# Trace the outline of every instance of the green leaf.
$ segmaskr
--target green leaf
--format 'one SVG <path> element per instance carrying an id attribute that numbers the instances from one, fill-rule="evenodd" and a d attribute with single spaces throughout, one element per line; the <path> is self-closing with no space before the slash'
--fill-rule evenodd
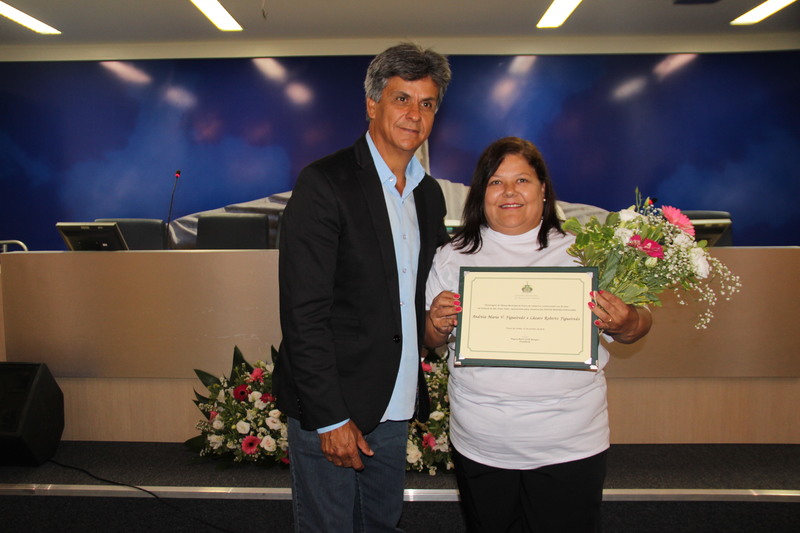
<path id="1" fill-rule="evenodd" d="M 564 222 L 561 228 L 570 233 L 577 234 L 582 232 L 582 227 L 579 221 L 574 216 Z"/>
<path id="2" fill-rule="evenodd" d="M 619 222 L 620 216 L 618 212 L 610 212 L 607 216 L 605 222 L 605 226 L 616 226 Z"/>
<path id="3" fill-rule="evenodd" d="M 184 442 L 185 446 L 194 452 L 199 453 L 201 452 L 206 442 L 206 438 L 203 434 L 196 436 L 189 439 Z"/>
<path id="4" fill-rule="evenodd" d="M 204 403 L 210 401 L 210 397 L 205 397 L 200 394 L 195 390 L 195 394 L 196 398 L 195 403 L 199 403 L 197 402 Z"/>
<path id="5" fill-rule="evenodd" d="M 244 358 L 240 349 L 235 345 L 234 349 L 232 370 L 230 375 L 234 376 L 237 369 L 244 365 L 248 372 L 252 372 L 253 368 Z"/>
<path id="6" fill-rule="evenodd" d="M 620 256 L 615 253 L 611 253 L 608 257 L 599 281 L 599 287 L 604 290 L 608 289 L 611 286 L 616 275 L 620 260 Z"/>
<path id="7" fill-rule="evenodd" d="M 220 385 L 221 387 L 221 382 L 219 378 L 209 373 L 198 369 L 193 370 L 206 388 L 209 388 L 213 385 Z"/>

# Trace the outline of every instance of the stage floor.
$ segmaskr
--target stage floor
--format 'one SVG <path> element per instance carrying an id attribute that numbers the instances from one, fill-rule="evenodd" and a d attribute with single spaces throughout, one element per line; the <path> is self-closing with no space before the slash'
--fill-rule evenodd
<path id="1" fill-rule="evenodd" d="M 249 464 L 232 464 L 200 457 L 179 443 L 99 442 L 63 441 L 52 460 L 38 466 L 0 466 L 0 495 L 27 495 L 148 496 L 139 487 L 163 497 L 184 498 L 225 498 L 286 500 L 291 498 L 289 468 L 283 465 L 261 466 Z M 692 501 L 800 501 L 800 445 L 688 444 L 684 445 L 613 445 L 609 452 L 605 501 L 687 500 Z M 441 472 L 434 476 L 424 473 L 408 472 L 405 497 L 407 501 L 456 501 L 458 497 L 452 472 Z"/>

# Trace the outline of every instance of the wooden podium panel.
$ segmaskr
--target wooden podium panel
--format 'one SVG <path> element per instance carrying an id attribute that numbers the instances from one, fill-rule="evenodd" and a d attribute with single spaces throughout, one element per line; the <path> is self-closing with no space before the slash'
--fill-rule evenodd
<path id="1" fill-rule="evenodd" d="M 1 259 L 6 358 L 10 361 L 46 363 L 56 377 L 163 378 L 193 378 L 195 367 L 216 374 L 228 373 L 234 347 L 238 345 L 248 360 L 269 359 L 271 345 L 278 346 L 280 336 L 276 249 L 253 251 L 158 251 L 22 253 L 4 254 Z"/>
<path id="2" fill-rule="evenodd" d="M 628 345 L 613 343 L 607 345 L 612 357 L 606 369 L 608 377 L 800 377 L 800 327 L 797 323 L 796 312 L 800 295 L 800 248 L 731 248 L 711 248 L 712 254 L 723 262 L 741 279 L 742 289 L 729 301 L 719 300 L 714 309 L 715 316 L 707 329 L 695 329 L 698 307 L 690 305 L 681 306 L 670 292 L 665 294 L 663 307 L 653 307 L 653 328 L 648 335 L 636 343 Z"/>
<path id="3" fill-rule="evenodd" d="M 192 369 L 199 368 L 220 376 L 229 372 L 233 348 L 237 344 L 249 361 L 270 359 L 270 347 L 280 344 L 276 250 L 229 251 L 37 252 L 0 254 L 0 360 L 46 363 L 65 393 L 65 440 L 178 442 L 198 434 L 194 427 L 202 415 L 193 404 L 194 390 L 203 390 Z M 612 443 L 800 443 L 800 426 L 796 422 L 795 406 L 800 402 L 800 328 L 793 323 L 799 294 L 800 248 L 719 248 L 712 251 L 742 278 L 743 289 L 731 302 L 720 302 L 709 330 L 694 330 L 695 310 L 667 301 L 664 307 L 654 309 L 654 328 L 646 338 L 634 345 L 610 344 L 611 360 L 607 368 Z"/>

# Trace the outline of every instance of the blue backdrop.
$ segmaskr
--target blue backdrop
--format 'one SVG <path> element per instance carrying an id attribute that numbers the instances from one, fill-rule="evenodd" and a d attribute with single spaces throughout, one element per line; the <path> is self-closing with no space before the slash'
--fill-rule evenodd
<path id="1" fill-rule="evenodd" d="M 53 226 L 58 221 L 82 221 L 105 217 L 166 218 L 176 169 L 181 171 L 172 218 L 290 190 L 300 169 L 314 159 L 352 143 L 365 129 L 363 78 L 370 57 L 344 57 L 0 63 L 0 239 L 20 239 L 34 250 L 65 249 Z M 687 55 L 451 56 L 454 78 L 429 140 L 433 176 L 467 184 L 481 149 L 500 136 L 517 135 L 536 142 L 546 158 L 560 199 L 616 209 L 631 205 L 635 187 L 663 203 L 686 209 L 730 210 L 734 221 L 734 240 L 737 245 L 797 245 L 800 210 L 793 206 L 800 184 L 800 51 Z"/>

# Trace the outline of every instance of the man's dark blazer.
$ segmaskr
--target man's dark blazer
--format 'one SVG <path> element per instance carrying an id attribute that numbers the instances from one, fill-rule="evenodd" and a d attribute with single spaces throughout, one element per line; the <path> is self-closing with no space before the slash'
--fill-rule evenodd
<path id="1" fill-rule="evenodd" d="M 401 359 L 402 335 L 397 268 L 389 218 L 382 188 L 366 139 L 363 135 L 354 145 L 314 162 L 302 171 L 283 215 L 281 227 L 279 265 L 280 315 L 283 337 L 273 377 L 273 386 L 279 409 L 300 421 L 305 430 L 318 429 L 349 418 L 366 434 L 377 426 L 390 400 Z M 427 174 L 414 191 L 420 235 L 420 247 L 416 291 L 416 305 L 419 338 L 408 340 L 420 348 L 423 335 L 425 285 L 436 248 L 448 240 L 444 222 L 446 207 L 440 186 Z M 424 399 L 427 403 L 427 393 L 423 382 Z"/>

